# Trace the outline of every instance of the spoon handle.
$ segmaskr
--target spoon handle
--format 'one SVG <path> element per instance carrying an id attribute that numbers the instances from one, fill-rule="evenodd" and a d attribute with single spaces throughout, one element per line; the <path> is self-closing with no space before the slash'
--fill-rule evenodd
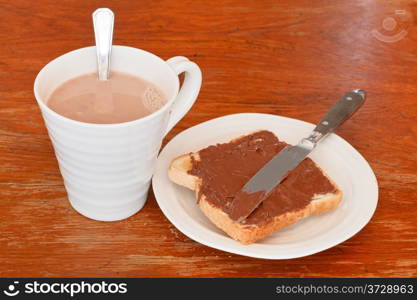
<path id="1" fill-rule="evenodd" d="M 114 21 L 114 14 L 110 9 L 106 8 L 99 8 L 92 14 L 95 37 L 96 47 L 97 52 L 98 72 L 98 76 L 99 80 L 108 80 L 109 77 L 110 59 L 112 44 Z"/>

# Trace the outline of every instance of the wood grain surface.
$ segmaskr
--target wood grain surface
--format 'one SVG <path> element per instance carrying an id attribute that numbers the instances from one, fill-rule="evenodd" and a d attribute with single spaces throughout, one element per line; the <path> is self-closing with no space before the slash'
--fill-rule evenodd
<path id="1" fill-rule="evenodd" d="M 0 0 L 0 276 L 175 277 L 308 277 L 334 276 L 339 277 L 370 277 L 417 276 L 417 52 L 416 1 L 375 1 L 369 0 L 341 1 L 256 1 L 236 0 L 212 1 L 180 0 L 102 1 Z M 115 43 L 145 49 L 165 59 L 178 55 L 186 56 L 198 63 L 203 72 L 203 86 L 198 100 L 186 117 L 168 134 L 164 144 L 181 131 L 206 120 L 233 113 L 244 112 L 270 113 L 315 122 L 343 92 L 359 87 L 368 91 L 368 100 L 361 110 L 337 132 L 348 141 L 368 160 L 378 179 L 380 196 L 376 213 L 368 225 L 351 239 L 333 248 L 304 258 L 276 261 L 249 258 L 216 250 L 197 243 L 180 233 L 164 216 L 151 193 L 145 207 L 137 214 L 123 221 L 110 223 L 93 221 L 80 215 L 70 207 L 52 148 L 33 94 L 33 81 L 38 71 L 52 59 L 68 51 L 94 44 L 91 14 L 97 7 L 109 6 L 116 14 Z"/>

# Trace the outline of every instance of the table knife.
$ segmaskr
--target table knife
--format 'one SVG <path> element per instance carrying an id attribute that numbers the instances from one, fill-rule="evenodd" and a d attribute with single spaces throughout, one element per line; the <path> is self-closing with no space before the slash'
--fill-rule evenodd
<path id="1" fill-rule="evenodd" d="M 365 101 L 365 91 L 359 89 L 355 89 L 342 96 L 330 109 L 321 120 L 309 136 L 303 139 L 295 146 L 288 145 L 277 154 L 273 158 L 257 171 L 236 195 L 232 202 L 229 215 L 232 220 L 239 222 L 243 221 L 269 196 L 272 191 L 289 173 L 292 170 L 298 166 L 316 146 L 320 140 L 337 128 L 353 114 Z"/>

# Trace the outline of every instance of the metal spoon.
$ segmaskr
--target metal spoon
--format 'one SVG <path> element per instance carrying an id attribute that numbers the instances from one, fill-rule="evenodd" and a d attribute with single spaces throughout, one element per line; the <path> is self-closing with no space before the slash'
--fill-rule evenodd
<path id="1" fill-rule="evenodd" d="M 110 69 L 110 59 L 112 46 L 112 42 L 114 22 L 114 14 L 109 8 L 99 8 L 92 14 L 96 45 L 98 72 L 98 81 L 96 82 L 95 91 L 94 111 L 100 114 L 111 114 L 114 110 L 114 104 L 112 90 L 112 83 L 109 79 Z"/>
<path id="2" fill-rule="evenodd" d="M 110 61 L 113 34 L 114 20 L 114 13 L 110 9 L 106 8 L 99 8 L 92 14 L 96 45 L 97 52 L 98 72 L 98 76 L 99 80 L 108 80 L 109 77 Z"/>

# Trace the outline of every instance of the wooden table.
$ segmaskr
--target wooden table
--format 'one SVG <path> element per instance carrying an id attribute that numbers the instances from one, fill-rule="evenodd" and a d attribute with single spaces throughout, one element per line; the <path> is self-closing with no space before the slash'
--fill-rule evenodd
<path id="1" fill-rule="evenodd" d="M 115 43 L 145 49 L 165 59 L 182 54 L 197 62 L 203 71 L 203 85 L 198 101 L 187 116 L 171 131 L 164 143 L 186 128 L 216 117 L 239 112 L 256 112 L 276 114 L 313 122 L 344 92 L 359 87 L 368 90 L 367 104 L 337 132 L 347 140 L 368 160 L 378 179 L 380 196 L 376 212 L 370 223 L 359 233 L 344 243 L 323 252 L 299 259 L 275 261 L 248 258 L 212 249 L 193 241 L 179 232 L 163 215 L 151 193 L 143 210 L 127 220 L 111 223 L 92 221 L 78 214 L 70 207 L 52 148 L 32 91 L 33 81 L 38 71 L 50 60 L 68 51 L 93 44 L 91 12 L 104 4 L 100 1 L 69 1 L 64 5 L 57 1 L 0 0 L 0 276 L 91 276 L 114 277 L 126 276 L 155 277 L 282 277 L 417 276 L 417 31 L 414 18 L 417 8 L 417 1 L 242 1 L 156 1 L 150 0 L 105 2 L 116 14 Z"/>

